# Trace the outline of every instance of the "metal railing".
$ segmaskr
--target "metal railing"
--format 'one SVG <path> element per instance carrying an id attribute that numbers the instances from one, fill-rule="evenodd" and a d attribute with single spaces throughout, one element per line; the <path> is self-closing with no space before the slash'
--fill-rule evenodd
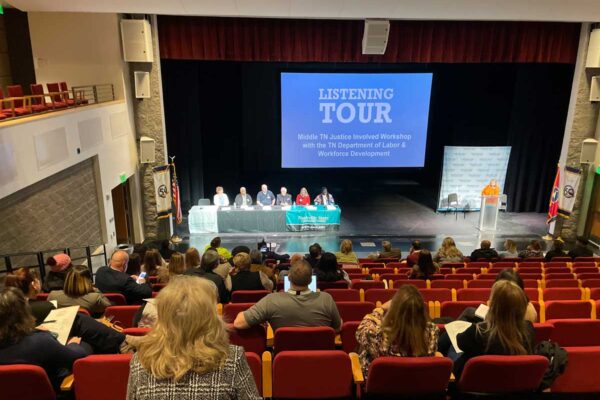
<path id="1" fill-rule="evenodd" d="M 44 282 L 46 275 L 46 266 L 45 262 L 48 257 L 54 254 L 62 252 L 68 254 L 71 258 L 73 265 L 81 264 L 86 265 L 93 275 L 97 267 L 108 264 L 107 252 L 105 243 L 98 245 L 92 245 L 53 249 L 48 249 L 41 251 L 16 253 L 0 255 L 0 275 L 10 273 L 19 268 L 23 267 L 27 267 L 31 269 L 38 269 L 41 281 Z M 100 257 L 100 265 L 97 265 Z"/>
<path id="2" fill-rule="evenodd" d="M 73 99 L 77 101 L 87 100 L 88 104 L 94 104 L 111 101 L 115 100 L 115 96 L 114 87 L 112 84 L 93 84 L 95 85 L 75 86 L 71 88 Z"/>

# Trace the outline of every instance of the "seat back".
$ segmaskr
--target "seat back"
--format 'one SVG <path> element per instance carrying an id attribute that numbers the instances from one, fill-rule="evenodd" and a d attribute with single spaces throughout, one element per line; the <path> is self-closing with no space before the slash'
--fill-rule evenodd
<path id="1" fill-rule="evenodd" d="M 330 350 L 332 351 L 284 351 L 277 354 L 273 361 L 273 389 L 272 394 L 274 398 L 301 399 L 350 398 L 352 394 L 353 378 L 349 356 L 342 351 Z M 303 379 L 298 379 L 299 375 L 304 377 L 309 370 L 313 381 L 309 384 Z"/>
<path id="2" fill-rule="evenodd" d="M 543 301 L 556 300 L 582 300 L 584 295 L 582 289 L 575 287 L 576 288 L 568 287 L 556 287 L 552 288 L 548 288 L 543 290 Z"/>
<path id="3" fill-rule="evenodd" d="M 256 303 L 229 303 L 224 305 L 223 310 L 223 320 L 228 323 L 233 323 L 235 319 L 239 313 L 245 311 L 254 305 Z"/>
<path id="4" fill-rule="evenodd" d="M 340 336 L 342 343 L 342 350 L 347 353 L 353 352 L 357 352 L 358 343 L 356 339 L 356 332 L 359 325 L 361 321 L 348 321 L 343 323 L 340 334 Z"/>
<path id="5" fill-rule="evenodd" d="M 321 326 L 319 327 L 281 327 L 276 330 L 274 336 L 274 348 L 275 352 L 288 351 L 311 350 L 335 350 L 335 331 L 330 327 Z"/>
<path id="6" fill-rule="evenodd" d="M 134 317 L 140 308 L 140 305 L 128 305 L 124 306 L 110 306 L 105 309 L 105 316 L 110 317 L 112 316 L 112 322 L 124 328 L 129 328 L 134 327 L 133 322 Z"/>
<path id="7" fill-rule="evenodd" d="M 32 95 L 44 95 L 43 85 L 41 84 L 30 84 L 30 90 Z M 37 105 L 39 104 L 43 104 L 46 102 L 45 101 L 44 97 L 35 97 L 31 99 L 32 103 Z"/>
<path id="8" fill-rule="evenodd" d="M 347 281 L 343 280 L 339 280 L 339 281 L 330 282 L 324 281 L 318 281 L 317 284 L 318 289 L 322 291 L 328 289 L 347 289 L 349 285 Z"/>
<path id="9" fill-rule="evenodd" d="M 578 267 L 573 267 L 573 272 L 577 274 L 584 273 L 597 273 L 599 272 L 597 267 L 593 266 L 580 266 Z"/>
<path id="10" fill-rule="evenodd" d="M 539 290 L 536 288 L 526 288 L 524 289 L 525 293 L 529 299 L 529 300 L 534 301 L 538 301 L 539 299 Z"/>
<path id="11" fill-rule="evenodd" d="M 581 280 L 596 279 L 600 279 L 600 273 L 578 273 L 577 276 L 577 278 Z"/>
<path id="12" fill-rule="evenodd" d="M 262 362 L 261 358 L 258 354 L 251 352 L 246 351 L 245 355 L 250 369 L 254 378 L 256 385 L 258 389 L 259 393 L 262 393 Z"/>
<path id="13" fill-rule="evenodd" d="M 590 291 L 596 293 L 594 294 L 598 297 L 592 297 L 590 298 L 596 299 L 600 299 L 600 291 L 597 290 L 600 289 L 600 279 L 584 279 L 586 280 L 582 280 L 582 287 L 585 287 L 590 288 Z"/>
<path id="14" fill-rule="evenodd" d="M 485 301 L 458 301 L 454 302 L 445 302 L 441 303 L 440 314 L 441 317 L 450 317 L 456 320 L 462 312 L 463 312 L 465 308 L 470 307 L 477 308 L 481 304 L 485 303 Z"/>
<path id="15" fill-rule="evenodd" d="M 74 363 L 73 370 L 75 385 L 75 395 L 77 399 L 88 400 L 123 399 L 127 397 L 127 388 L 129 372 L 129 364 L 133 354 L 112 354 L 110 355 L 92 355 L 78 360 Z"/>
<path id="16" fill-rule="evenodd" d="M 446 301 L 452 301 L 452 293 L 451 289 L 441 288 L 433 288 L 429 289 L 418 289 L 425 302 L 434 301 L 439 301 L 440 303 Z"/>
<path id="17" fill-rule="evenodd" d="M 467 262 L 466 265 L 467 268 L 477 268 L 479 269 L 484 268 L 488 268 L 490 267 L 490 263 L 486 261 L 478 261 L 476 262 Z"/>
<path id="18" fill-rule="evenodd" d="M 548 359 L 542 356 L 533 355 L 517 356 L 508 356 L 489 355 L 471 358 L 467 361 L 457 387 L 461 392 L 472 393 L 499 394 L 533 392 L 537 390 L 548 365 Z"/>
<path id="19" fill-rule="evenodd" d="M 380 281 L 366 280 L 352 280 L 351 283 L 351 288 L 359 290 L 361 289 L 368 290 L 366 289 L 381 288 L 385 288 L 385 286 L 384 282 Z"/>
<path id="20" fill-rule="evenodd" d="M 516 263 L 512 261 L 501 261 L 493 263 L 493 267 L 490 269 L 492 269 L 499 272 L 504 269 L 511 269 L 516 268 Z"/>
<path id="21" fill-rule="evenodd" d="M 597 374 L 600 369 L 600 345 L 593 347 L 565 347 L 568 354 L 568 364 L 563 374 L 557 377 L 551 388 L 552 393 L 600 393 L 600 379 L 597 378 Z M 589 399 L 594 397 L 585 397 Z"/>
<path id="22" fill-rule="evenodd" d="M 405 285 L 410 285 L 414 286 L 418 288 L 427 288 L 427 283 L 425 280 L 419 279 L 400 279 L 402 280 L 397 280 L 393 281 L 393 288 L 396 289 L 400 288 L 400 286 Z"/>
<path id="23" fill-rule="evenodd" d="M 23 97 L 24 95 L 21 85 L 9 85 L 8 87 L 7 85 L 8 96 L 11 97 Z M 15 100 L 14 103 L 15 107 L 23 107 L 23 100 Z"/>
<path id="24" fill-rule="evenodd" d="M 545 301 L 545 320 L 558 319 L 583 318 L 591 318 L 592 312 L 592 305 L 590 301 L 566 300 L 558 300 L 554 301 Z"/>
<path id="25" fill-rule="evenodd" d="M 360 262 L 359 265 L 362 268 L 370 268 L 368 269 L 375 268 L 385 268 L 386 266 L 386 264 L 382 262 Z"/>
<path id="26" fill-rule="evenodd" d="M 546 273 L 545 272 L 544 277 L 546 281 L 550 280 L 559 279 L 574 279 L 575 275 L 571 273 Z"/>
<path id="27" fill-rule="evenodd" d="M 120 293 L 104 293 L 103 295 L 110 301 L 112 305 L 117 306 L 124 306 L 128 304 L 124 295 Z"/>
<path id="28" fill-rule="evenodd" d="M 457 273 L 479 274 L 481 274 L 482 273 L 482 267 L 477 267 L 467 266 L 456 270 Z M 483 267 L 483 268 L 487 268 L 488 267 Z"/>
<path id="29" fill-rule="evenodd" d="M 557 320 L 548 320 L 545 322 L 554 326 L 551 334 L 551 339 L 563 347 L 588 346 L 600 346 L 600 320 L 582 319 L 561 319 Z"/>
<path id="30" fill-rule="evenodd" d="M 579 286 L 579 281 L 575 279 L 554 279 L 550 280 L 546 280 L 545 283 L 545 288 L 578 288 Z"/>
<path id="31" fill-rule="evenodd" d="M 395 289 L 369 289 L 365 291 L 365 301 L 375 303 L 379 302 L 383 304 L 384 303 L 392 299 L 397 290 Z"/>
<path id="32" fill-rule="evenodd" d="M 548 323 L 536 323 L 538 322 L 534 323 L 533 324 L 535 332 L 535 339 L 534 341 L 536 344 L 542 341 L 549 340 L 552 334 L 554 327 L 552 324 Z"/>
<path id="33" fill-rule="evenodd" d="M 474 278 L 472 274 L 468 274 L 456 273 L 455 274 L 451 274 L 445 275 L 445 279 L 458 280 L 465 280 L 470 281 L 468 280 L 473 280 Z"/>
<path id="34" fill-rule="evenodd" d="M 460 289 L 464 288 L 464 282 L 461 280 L 457 280 L 446 279 L 442 280 L 435 280 L 430 282 L 430 287 L 433 288 L 439 288 L 456 289 Z"/>
<path id="35" fill-rule="evenodd" d="M 491 293 L 491 289 L 481 288 L 476 288 L 472 289 L 461 289 L 457 290 L 457 301 L 479 301 L 486 302 L 489 298 Z"/>
<path id="36" fill-rule="evenodd" d="M 370 364 L 366 388 L 367 395 L 374 396 L 396 396 L 444 394 L 448 384 L 453 362 L 447 358 L 433 357 L 379 357 Z"/>
<path id="37" fill-rule="evenodd" d="M 58 83 L 47 83 L 46 85 L 49 93 L 57 93 L 51 96 L 51 97 L 53 101 L 57 102 L 61 102 L 62 98 L 59 92 L 61 91 Z"/>
<path id="38" fill-rule="evenodd" d="M 261 325 L 254 326 L 248 329 L 238 330 L 233 327 L 233 325 L 228 325 L 228 330 L 230 343 L 243 347 L 246 352 L 251 352 L 261 354 L 266 350 L 267 335 L 267 331 L 265 327 Z"/>
<path id="39" fill-rule="evenodd" d="M 524 268 L 542 268 L 542 262 L 534 261 L 525 261 L 521 262 L 518 262 L 518 265 L 519 269 Z"/>
<path id="40" fill-rule="evenodd" d="M 538 282 L 538 280 L 534 279 L 523 279 L 524 287 L 527 288 L 535 288 L 537 289 L 539 285 Z"/>
<path id="41" fill-rule="evenodd" d="M 54 390 L 44 369 L 35 365 L 14 364 L 12 365 L 4 365 L 0 366 L 0 388 L 1 393 L 0 397 L 4 399 L 35 400 L 55 400 L 56 396 Z"/>
<path id="42" fill-rule="evenodd" d="M 495 280 L 479 279 L 475 280 L 472 280 L 467 282 L 467 288 L 476 288 L 491 289 L 491 288 L 495 282 Z"/>
<path id="43" fill-rule="evenodd" d="M 372 312 L 375 307 L 375 304 L 371 302 L 336 302 L 337 307 L 341 318 L 344 322 L 351 321 L 362 321 L 364 316 Z"/>
<path id="44" fill-rule="evenodd" d="M 389 285 L 389 281 L 401 280 L 405 280 L 407 279 L 407 275 L 406 274 L 398 273 L 383 273 L 385 274 L 380 274 L 379 279 L 379 280 L 384 281 L 388 281 L 388 285 Z"/>
<path id="45" fill-rule="evenodd" d="M 134 328 L 126 328 L 123 330 L 123 334 L 133 336 L 144 336 L 150 332 L 151 328 L 132 327 Z"/>
<path id="46" fill-rule="evenodd" d="M 331 295 L 334 301 L 360 301 L 360 291 L 355 289 L 326 289 L 325 292 Z"/>
<path id="47" fill-rule="evenodd" d="M 255 303 L 257 302 L 270 293 L 266 290 L 237 290 L 233 292 L 232 291 L 231 300 L 232 303 Z"/>

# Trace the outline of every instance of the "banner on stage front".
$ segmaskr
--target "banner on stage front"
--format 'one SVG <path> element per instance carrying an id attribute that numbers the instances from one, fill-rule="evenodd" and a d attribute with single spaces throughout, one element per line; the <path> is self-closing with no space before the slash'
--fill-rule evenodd
<path id="1" fill-rule="evenodd" d="M 559 198 L 559 202 L 558 213 L 565 218 L 570 218 L 574 205 L 578 190 L 582 171 L 578 168 L 566 166 L 565 169 L 564 179 L 562 183 L 561 194 L 562 194 Z"/>
<path id="2" fill-rule="evenodd" d="M 163 165 L 153 168 L 153 175 L 155 190 L 155 194 L 157 213 L 157 219 L 170 217 L 172 210 L 171 202 L 172 204 L 170 188 L 171 186 L 170 173 L 170 165 Z"/>

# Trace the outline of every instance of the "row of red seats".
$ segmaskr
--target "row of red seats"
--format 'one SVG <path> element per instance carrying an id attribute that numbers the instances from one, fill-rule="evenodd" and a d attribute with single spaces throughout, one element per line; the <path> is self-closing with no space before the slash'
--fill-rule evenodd
<path id="1" fill-rule="evenodd" d="M 21 85 L 15 85 L 7 86 L 8 97 L 4 98 L 4 93 L 0 87 L 0 120 L 4 119 L 60 109 L 88 103 L 83 92 L 74 92 L 72 98 L 70 97 L 67 82 L 62 82 L 58 83 L 47 83 L 48 92 L 44 93 L 43 84 L 30 84 L 31 95 L 25 95 Z"/>

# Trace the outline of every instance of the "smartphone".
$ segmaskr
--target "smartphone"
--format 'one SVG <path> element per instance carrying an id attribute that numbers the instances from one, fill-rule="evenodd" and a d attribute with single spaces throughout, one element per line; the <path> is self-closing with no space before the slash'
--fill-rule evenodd
<path id="1" fill-rule="evenodd" d="M 140 281 L 140 280 L 145 279 L 146 275 L 146 272 L 141 272 L 137 280 L 136 281 L 139 285 Z"/>

